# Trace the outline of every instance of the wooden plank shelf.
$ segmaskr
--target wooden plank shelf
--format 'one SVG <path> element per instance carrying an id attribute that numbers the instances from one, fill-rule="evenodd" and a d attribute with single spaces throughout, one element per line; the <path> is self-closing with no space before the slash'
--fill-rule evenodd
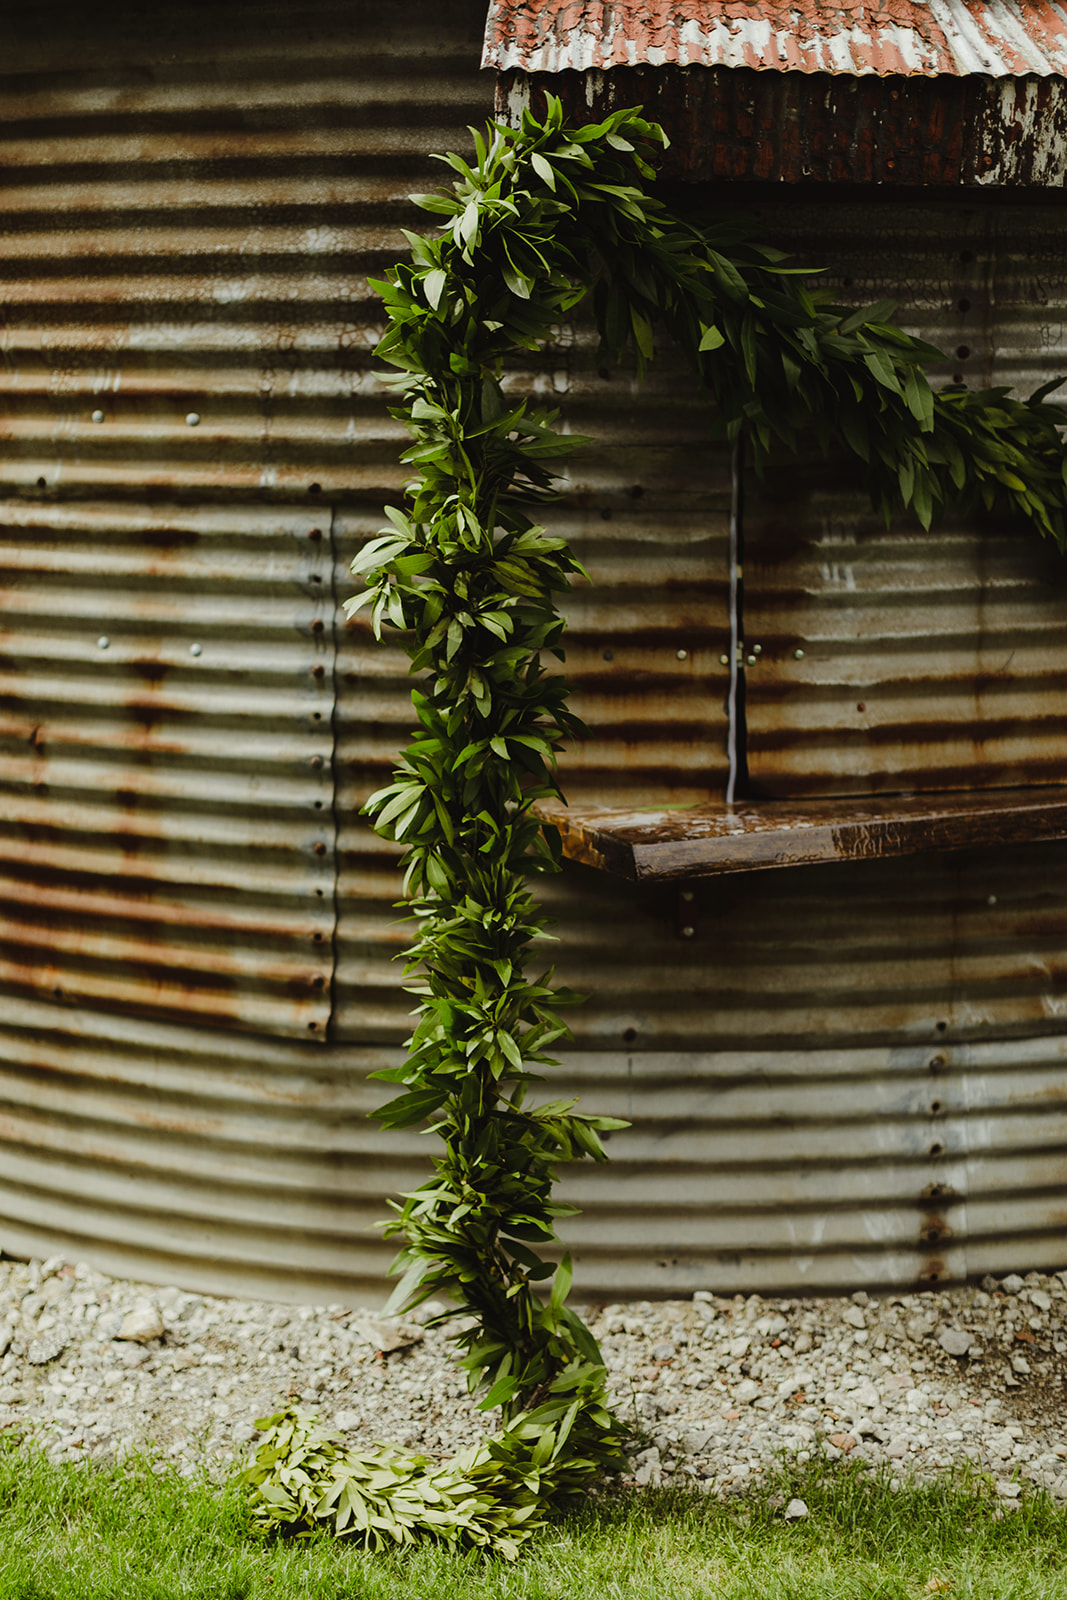
<path id="1" fill-rule="evenodd" d="M 745 801 L 728 808 L 720 803 L 673 809 L 638 811 L 540 802 L 536 815 L 559 830 L 564 856 L 633 881 L 652 882 L 834 862 L 846 862 L 1067 838 L 1067 786 L 972 792 L 826 798 L 802 801 Z"/>

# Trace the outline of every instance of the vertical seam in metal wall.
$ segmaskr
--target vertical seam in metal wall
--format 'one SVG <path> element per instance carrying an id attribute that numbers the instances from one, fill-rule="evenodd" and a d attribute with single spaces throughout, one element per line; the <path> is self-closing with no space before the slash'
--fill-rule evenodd
<path id="1" fill-rule="evenodd" d="M 738 560 L 740 541 L 739 517 L 740 509 L 741 442 L 740 434 L 731 452 L 731 490 L 729 532 L 729 613 L 730 639 L 727 748 L 728 762 L 728 775 L 725 799 L 728 806 L 734 803 L 738 768 L 738 694 L 740 633 Z"/>
<path id="2" fill-rule="evenodd" d="M 330 669 L 331 681 L 330 710 L 330 807 L 332 827 L 332 857 L 333 861 L 331 939 L 329 986 L 329 1012 L 324 1033 L 324 1042 L 332 1042 L 337 1014 L 337 980 L 341 907 L 340 900 L 340 833 L 338 763 L 339 686 L 338 681 L 339 643 L 337 563 L 336 507 L 331 504 L 329 520 L 329 587 L 331 655 Z"/>

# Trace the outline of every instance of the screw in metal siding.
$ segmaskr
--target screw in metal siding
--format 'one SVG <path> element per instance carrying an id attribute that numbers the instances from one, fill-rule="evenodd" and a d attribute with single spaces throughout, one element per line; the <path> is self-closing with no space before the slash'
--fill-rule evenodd
<path id="1" fill-rule="evenodd" d="M 192 657 L 197 658 L 201 656 L 202 652 L 202 646 L 198 643 L 192 643 L 189 648 L 189 652 Z"/>
<path id="2" fill-rule="evenodd" d="M 724 666 L 729 666 L 729 656 L 725 654 L 722 654 L 719 659 L 720 659 L 720 664 Z"/>
<path id="3" fill-rule="evenodd" d="M 311 757 L 310 764 L 313 769 L 321 769 L 323 765 L 323 757 L 316 755 Z"/>
<path id="4" fill-rule="evenodd" d="M 756 655 L 749 653 L 746 658 L 746 663 L 748 666 L 752 666 L 756 664 L 757 659 Z"/>
<path id="5" fill-rule="evenodd" d="M 314 854 L 321 856 L 326 854 L 327 847 L 325 843 L 319 841 L 314 844 L 313 848 Z"/>
<path id="6" fill-rule="evenodd" d="M 688 652 L 683 649 L 676 650 L 676 658 L 678 661 L 682 661 L 686 660 L 688 656 Z"/>
<path id="7" fill-rule="evenodd" d="M 794 659 L 799 660 L 797 661 L 804 659 L 805 653 L 802 648 L 799 648 L 794 651 Z"/>
<path id="8" fill-rule="evenodd" d="M 186 415 L 185 421 L 187 425 L 191 427 L 195 427 L 199 425 L 201 419 L 199 414 L 195 412 L 191 412 Z"/>
<path id="9" fill-rule="evenodd" d="M 110 640 L 108 636 L 100 636 L 97 641 L 97 645 L 100 650 L 107 650 L 110 645 Z"/>
<path id="10" fill-rule="evenodd" d="M 752 647 L 754 655 L 759 656 L 762 652 L 762 647 L 760 644 L 756 644 Z"/>
<path id="11" fill-rule="evenodd" d="M 103 411 L 99 410 L 95 410 L 91 415 L 91 419 L 94 424 L 102 424 L 105 420 L 105 415 Z"/>
<path id="12" fill-rule="evenodd" d="M 686 925 L 682 927 L 680 931 L 683 938 L 688 939 L 695 937 L 695 927 Z"/>
<path id="13" fill-rule="evenodd" d="M 318 679 L 324 678 L 325 670 L 323 666 L 318 664 L 312 667 L 311 672 L 312 677 Z"/>
<path id="14" fill-rule="evenodd" d="M 694 891 L 687 889 L 681 891 L 681 898 L 683 901 L 688 903 L 693 901 L 694 897 Z"/>
<path id="15" fill-rule="evenodd" d="M 996 906 L 998 898 L 996 894 L 990 894 L 987 898 L 987 904 L 990 908 Z"/>

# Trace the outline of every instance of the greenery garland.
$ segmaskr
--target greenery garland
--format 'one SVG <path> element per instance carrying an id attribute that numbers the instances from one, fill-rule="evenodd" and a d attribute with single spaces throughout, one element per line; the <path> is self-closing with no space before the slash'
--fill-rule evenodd
<path id="1" fill-rule="evenodd" d="M 408 639 L 418 730 L 389 784 L 367 803 L 379 832 L 404 844 L 405 896 L 418 929 L 406 966 L 420 1005 L 405 1064 L 380 1074 L 402 1089 L 377 1115 L 387 1128 L 427 1124 L 444 1142 L 431 1179 L 402 1202 L 386 1231 L 404 1237 L 391 1311 L 443 1296 L 466 1322 L 457 1336 L 472 1392 L 503 1417 L 499 1434 L 441 1468 L 386 1447 L 357 1456 L 296 1411 L 272 1417 L 249 1474 L 264 1521 L 295 1529 L 323 1523 L 372 1543 L 436 1536 L 514 1553 L 547 1504 L 620 1464 L 626 1434 L 605 1403 L 606 1371 L 591 1333 L 567 1304 L 572 1264 L 544 1259 L 566 1207 L 551 1198 L 558 1162 L 605 1155 L 598 1134 L 620 1122 L 581 1114 L 566 1102 L 530 1103 L 528 1093 L 566 1030 L 558 1009 L 575 997 L 527 971 L 533 944 L 545 935 L 529 880 L 558 866 L 555 850 L 530 808 L 558 791 L 555 762 L 563 741 L 580 731 L 562 677 L 545 673 L 543 653 L 562 658 L 558 597 L 581 570 L 564 541 L 531 522 L 527 511 L 554 498 L 554 465 L 586 442 L 557 432 L 558 414 L 508 397 L 503 375 L 591 294 L 605 360 L 633 352 L 640 372 L 653 353 L 653 324 L 662 324 L 690 356 L 727 439 L 746 431 L 757 466 L 812 426 L 823 449 L 842 443 L 865 463 L 873 502 L 887 515 L 910 508 L 925 527 L 949 502 L 999 503 L 1066 548 L 1067 508 L 1060 411 L 1040 392 L 1023 403 L 1002 391 L 931 390 L 923 368 L 941 354 L 895 327 L 890 303 L 857 312 L 832 306 L 779 253 L 746 238 L 732 221 L 703 228 L 671 213 L 646 187 L 663 131 L 627 109 L 594 126 L 566 127 L 555 100 L 542 123 L 525 113 L 520 131 L 491 123 L 473 168 L 453 153 L 453 191 L 417 198 L 446 221 L 437 238 L 408 234 L 412 256 L 378 285 L 390 319 L 377 353 L 395 369 L 396 412 L 413 433 L 406 504 L 353 564 L 368 586 L 345 610 L 369 603 L 376 636 L 388 625 Z"/>

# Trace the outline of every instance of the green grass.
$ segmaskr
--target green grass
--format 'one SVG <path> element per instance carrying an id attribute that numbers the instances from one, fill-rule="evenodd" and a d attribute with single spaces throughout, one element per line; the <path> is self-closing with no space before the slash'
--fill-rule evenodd
<path id="1" fill-rule="evenodd" d="M 252 1530 L 241 1490 L 151 1470 L 151 1462 L 132 1458 L 119 1467 L 59 1466 L 10 1441 L 0 1446 L 0 1600 L 401 1600 L 729 1600 L 914 1600 L 938 1592 L 957 1600 L 1048 1600 L 1067 1596 L 1067 1511 L 1038 1494 L 1004 1516 L 979 1480 L 892 1489 L 885 1478 L 869 1482 L 856 1470 L 817 1464 L 783 1473 L 773 1485 L 728 1505 L 671 1491 L 614 1495 L 562 1518 L 534 1542 L 514 1567 L 479 1557 L 455 1557 L 430 1548 L 372 1557 L 323 1537 L 301 1543 L 265 1542 Z M 779 1506 L 794 1493 L 807 1501 L 810 1517 L 786 1526 Z"/>

